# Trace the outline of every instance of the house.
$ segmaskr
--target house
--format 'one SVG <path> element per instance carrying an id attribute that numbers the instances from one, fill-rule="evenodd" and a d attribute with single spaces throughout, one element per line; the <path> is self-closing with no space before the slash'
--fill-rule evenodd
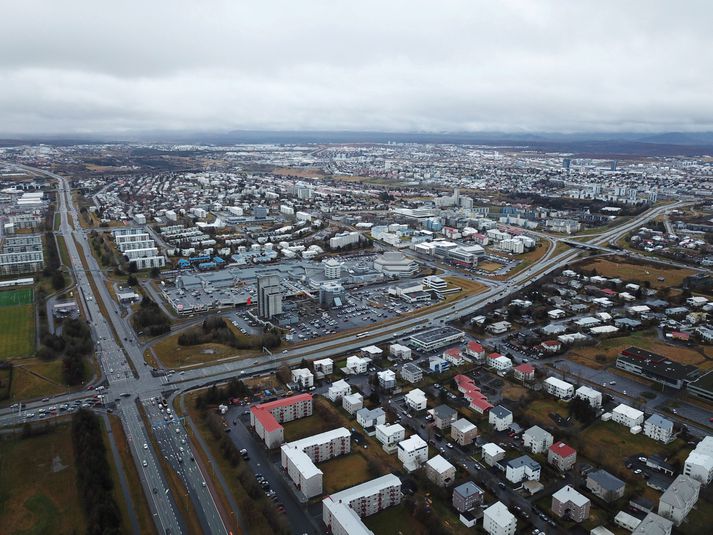
<path id="1" fill-rule="evenodd" d="M 356 356 L 347 356 L 346 367 L 350 374 L 359 374 L 366 373 L 368 368 L 369 358 Z"/>
<path id="2" fill-rule="evenodd" d="M 559 470 L 564 471 L 571 469 L 576 462 L 577 453 L 575 449 L 561 441 L 553 444 L 548 448 L 548 454 L 547 459 L 548 463 L 558 468 Z"/>
<path id="3" fill-rule="evenodd" d="M 446 404 L 442 404 L 429 411 L 433 415 L 435 425 L 439 430 L 447 429 L 458 419 L 458 412 Z"/>
<path id="4" fill-rule="evenodd" d="M 309 369 L 305 368 L 291 370 L 291 379 L 293 383 L 296 383 L 298 389 L 305 390 L 313 386 L 314 384 L 314 377 L 312 373 Z"/>
<path id="5" fill-rule="evenodd" d="M 544 353 L 549 354 L 556 354 L 562 349 L 562 345 L 560 341 L 556 340 L 547 340 L 540 343 L 540 347 Z"/>
<path id="6" fill-rule="evenodd" d="M 415 434 L 410 437 L 398 443 L 397 449 L 397 453 L 398 458 L 402 463 L 407 472 L 411 472 L 419 468 L 428 458 L 428 445 L 419 435 Z"/>
<path id="7" fill-rule="evenodd" d="M 713 478 L 713 437 L 707 435 L 698 443 L 696 447 L 688 456 L 684 464 L 683 473 L 705 485 L 709 484 Z"/>
<path id="8" fill-rule="evenodd" d="M 421 381 L 423 377 L 423 371 L 420 367 L 415 364 L 409 362 L 403 365 L 400 370 L 401 377 L 406 381 L 413 384 L 417 383 Z"/>
<path id="9" fill-rule="evenodd" d="M 425 393 L 421 389 L 416 388 L 407 393 L 404 397 L 405 404 L 409 407 L 410 410 L 416 412 L 421 411 L 426 409 L 427 405 L 427 398 Z"/>
<path id="10" fill-rule="evenodd" d="M 478 430 L 476 426 L 465 418 L 461 418 L 452 423 L 451 428 L 451 438 L 458 444 L 462 446 L 467 446 L 473 443 L 478 434 Z"/>
<path id="11" fill-rule="evenodd" d="M 523 433 L 523 444 L 525 447 L 530 449 L 531 453 L 544 453 L 553 443 L 553 437 L 550 433 L 538 426 L 532 426 Z"/>
<path id="12" fill-rule="evenodd" d="M 328 496 L 323 501 L 323 521 L 332 535 L 369 535 L 373 533 L 361 522 L 361 517 L 372 515 L 392 505 L 400 503 L 402 495 L 400 479 L 391 473 Z"/>
<path id="13" fill-rule="evenodd" d="M 588 402 L 590 406 L 596 409 L 600 408 L 602 404 L 602 393 L 588 386 L 584 385 L 576 390 L 575 396 Z"/>
<path id="14" fill-rule="evenodd" d="M 333 402 L 337 401 L 347 395 L 351 395 L 351 386 L 345 380 L 340 380 L 333 383 L 329 388 L 327 393 L 327 397 Z"/>
<path id="15" fill-rule="evenodd" d="M 486 358 L 486 362 L 488 366 L 494 369 L 498 372 L 506 372 L 512 368 L 512 360 L 498 353 L 490 353 Z"/>
<path id="16" fill-rule="evenodd" d="M 505 431 L 513 422 L 513 413 L 502 405 L 498 405 L 490 410 L 488 420 L 491 425 L 498 431 Z"/>
<path id="17" fill-rule="evenodd" d="M 452 503 L 455 509 L 461 513 L 472 510 L 483 502 L 484 495 L 484 491 L 474 483 L 472 481 L 468 481 L 454 488 L 452 499 Z"/>
<path id="18" fill-rule="evenodd" d="M 466 351 L 465 349 L 466 354 L 475 360 L 479 361 L 483 359 L 485 355 L 485 350 L 481 344 L 474 341 L 469 341 L 466 346 Z"/>
<path id="19" fill-rule="evenodd" d="M 524 455 L 504 462 L 505 467 L 506 479 L 514 483 L 518 483 L 524 480 L 534 480 L 539 481 L 541 470 L 540 464 L 528 456 Z"/>
<path id="20" fill-rule="evenodd" d="M 653 439 L 668 444 L 673 438 L 673 434 L 674 426 L 673 422 L 657 414 L 653 414 L 644 422 L 644 434 Z"/>
<path id="21" fill-rule="evenodd" d="M 501 321 L 490 324 L 486 329 L 486 332 L 491 333 L 489 334 L 496 335 L 503 334 L 511 328 L 512 324 L 506 321 Z"/>
<path id="22" fill-rule="evenodd" d="M 501 447 L 494 443 L 487 443 L 482 446 L 481 450 L 483 461 L 489 466 L 494 466 L 501 460 L 505 457 L 505 450 L 501 448 Z"/>
<path id="23" fill-rule="evenodd" d="M 591 503 L 589 499 L 575 490 L 572 486 L 566 485 L 552 495 L 551 509 L 554 514 L 561 518 L 570 519 L 575 522 L 580 523 L 589 517 Z"/>
<path id="24" fill-rule="evenodd" d="M 671 535 L 673 526 L 673 522 L 654 513 L 650 512 L 638 524 L 636 528 L 632 531 L 631 535 Z"/>
<path id="25" fill-rule="evenodd" d="M 641 411 L 625 404 L 620 404 L 612 410 L 612 420 L 631 429 L 636 426 L 640 426 L 643 422 L 644 418 L 644 413 Z"/>
<path id="26" fill-rule="evenodd" d="M 535 369 L 531 364 L 524 363 L 515 367 L 513 371 L 514 373 L 514 379 L 522 381 L 533 381 L 535 374 Z"/>
<path id="27" fill-rule="evenodd" d="M 342 401 L 342 407 L 350 414 L 354 414 L 363 408 L 363 397 L 359 392 L 352 394 L 343 396 Z"/>
<path id="28" fill-rule="evenodd" d="M 325 358 L 323 359 L 313 361 L 313 366 L 315 374 L 320 374 L 324 376 L 332 374 L 334 365 L 332 358 Z"/>
<path id="29" fill-rule="evenodd" d="M 490 535 L 515 535 L 517 527 L 517 521 L 515 517 L 502 502 L 499 501 L 485 509 L 483 517 L 483 530 Z"/>
<path id="30" fill-rule="evenodd" d="M 552 320 L 556 320 L 564 318 L 566 316 L 566 312 L 565 311 L 561 309 L 556 308 L 551 310 L 547 311 L 547 316 Z"/>
<path id="31" fill-rule="evenodd" d="M 370 359 L 370 360 L 379 359 L 383 355 L 383 351 L 378 346 L 371 345 L 360 348 L 361 355 Z"/>
<path id="32" fill-rule="evenodd" d="M 459 391 L 463 393 L 465 398 L 468 400 L 470 408 L 479 414 L 483 414 L 492 408 L 492 404 L 490 404 L 486 396 L 481 392 L 479 387 L 475 385 L 473 378 L 460 374 L 453 377 Z"/>
<path id="33" fill-rule="evenodd" d="M 405 429 L 399 424 L 387 425 L 389 424 L 378 424 L 376 427 L 376 439 L 381 443 L 384 450 L 388 453 L 392 453 L 396 451 L 398 447 L 398 443 L 405 439 Z"/>
<path id="34" fill-rule="evenodd" d="M 390 390 L 396 387 L 396 374 L 391 370 L 386 370 L 377 372 L 377 376 L 380 387 L 385 390 Z"/>
<path id="35" fill-rule="evenodd" d="M 455 348 L 450 348 L 444 351 L 441 357 L 452 365 L 457 366 L 463 364 L 465 360 L 464 356 L 463 356 L 459 347 L 453 347 Z"/>
<path id="36" fill-rule="evenodd" d="M 425 464 L 425 471 L 428 479 L 438 486 L 443 487 L 450 486 L 455 481 L 456 469 L 453 465 L 440 455 L 438 455 L 428 460 Z"/>
<path id="37" fill-rule="evenodd" d="M 606 471 L 601 469 L 587 474 L 586 487 L 595 495 L 607 502 L 612 502 L 620 498 L 624 495 L 625 487 L 625 483 Z"/>
<path id="38" fill-rule="evenodd" d="M 373 409 L 369 409 L 365 407 L 360 409 L 356 413 L 356 422 L 364 428 L 368 435 L 374 435 L 376 431 L 375 427 L 380 424 L 384 424 L 386 421 L 386 415 L 383 409 L 380 407 Z"/>
<path id="39" fill-rule="evenodd" d="M 440 357 L 436 356 L 429 357 L 429 368 L 432 373 L 442 373 L 446 371 L 450 368 L 450 362 Z"/>
<path id="40" fill-rule="evenodd" d="M 677 476 L 660 498 L 658 510 L 659 515 L 672 521 L 676 526 L 680 526 L 685 518 L 698 501 L 701 484 L 697 481 L 688 476 L 682 474 Z"/>
<path id="41" fill-rule="evenodd" d="M 412 350 L 407 346 L 399 344 L 393 344 L 389 346 L 389 355 L 397 359 L 404 360 L 410 360 L 412 357 Z"/>
<path id="42" fill-rule="evenodd" d="M 554 377 L 548 377 L 543 383 L 546 392 L 560 399 L 570 399 L 574 394 L 574 386 L 567 382 Z"/>

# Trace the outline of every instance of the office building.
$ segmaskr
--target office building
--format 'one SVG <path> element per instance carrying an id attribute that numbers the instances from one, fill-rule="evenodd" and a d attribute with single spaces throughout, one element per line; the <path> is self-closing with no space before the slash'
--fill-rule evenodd
<path id="1" fill-rule="evenodd" d="M 258 312 L 260 317 L 269 320 L 275 316 L 281 314 L 283 310 L 282 305 L 282 290 L 280 284 L 280 279 L 277 275 L 257 276 Z"/>

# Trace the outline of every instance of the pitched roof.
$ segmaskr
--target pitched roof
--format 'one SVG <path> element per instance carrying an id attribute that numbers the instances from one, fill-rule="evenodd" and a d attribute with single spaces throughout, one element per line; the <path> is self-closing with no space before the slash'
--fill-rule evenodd
<path id="1" fill-rule="evenodd" d="M 566 458 L 574 454 L 576 454 L 576 450 L 570 446 L 561 441 L 555 443 L 549 447 L 549 451 L 550 451 L 562 458 Z"/>

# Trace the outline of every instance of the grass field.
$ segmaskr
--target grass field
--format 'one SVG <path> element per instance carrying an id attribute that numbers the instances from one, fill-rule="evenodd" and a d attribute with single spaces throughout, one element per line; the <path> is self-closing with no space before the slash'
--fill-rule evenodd
<path id="1" fill-rule="evenodd" d="M 69 425 L 59 425 L 53 433 L 26 439 L 13 439 L 0 441 L 0 530 L 3 534 L 42 535 L 59 535 L 86 532 L 86 522 L 77 491 L 73 449 Z"/>
<path id="2" fill-rule="evenodd" d="M 33 292 L 32 288 L 23 288 L 21 289 L 0 291 L 0 307 L 4 307 L 18 305 L 27 305 L 33 303 Z"/>
<path id="3" fill-rule="evenodd" d="M 0 368 L 0 401 L 10 397 L 10 383 L 12 375 L 12 370 L 9 368 Z"/>
<path id="4" fill-rule="evenodd" d="M 596 269 L 597 273 L 601 276 L 614 278 L 617 277 L 625 281 L 630 281 L 649 282 L 652 288 L 662 288 L 667 287 L 672 288 L 681 285 L 682 281 L 688 276 L 695 274 L 693 270 L 652 265 L 643 265 L 629 263 L 619 258 L 615 261 L 609 259 L 597 258 L 596 260 L 578 265 L 587 269 Z M 658 280 L 660 276 L 664 280 Z"/>
<path id="5" fill-rule="evenodd" d="M 0 360 L 16 357 L 29 356 L 34 352 L 34 330 L 35 326 L 33 304 L 19 304 L 12 306 L 0 306 Z"/>
<path id="6" fill-rule="evenodd" d="M 666 356 L 671 360 L 683 364 L 691 364 L 707 369 L 713 366 L 713 360 L 709 360 L 705 355 L 695 349 L 667 344 L 657 338 L 654 330 L 645 330 L 636 332 L 624 337 L 606 339 L 593 346 L 574 348 L 567 353 L 566 358 L 573 361 L 595 369 L 602 369 L 614 363 L 620 351 L 630 346 L 635 346 Z M 596 360 L 597 355 L 602 355 L 606 358 L 601 362 Z"/>
<path id="7" fill-rule="evenodd" d="M 67 391 L 69 388 L 62 384 L 62 362 L 60 358 L 53 361 L 45 362 L 34 358 L 32 359 L 26 359 L 14 366 L 13 371 L 13 378 L 11 394 L 11 399 L 16 400 L 23 400 L 59 394 Z"/>
<path id="8" fill-rule="evenodd" d="M 553 428 L 556 424 L 549 416 L 550 413 L 556 413 L 563 417 L 569 416 L 569 411 L 566 405 L 553 399 L 547 398 L 533 401 L 529 404 L 524 414 L 532 422 L 547 428 Z"/>
<path id="9" fill-rule="evenodd" d="M 352 453 L 334 458 L 318 465 L 319 469 L 323 471 L 323 489 L 326 494 L 331 494 L 364 482 L 370 479 L 367 459 L 361 454 L 361 450 L 355 451 L 360 447 L 354 444 Z"/>
<path id="10" fill-rule="evenodd" d="M 165 367 L 172 368 L 178 368 L 204 364 L 209 364 L 223 358 L 227 358 L 236 359 L 253 357 L 261 354 L 260 350 L 240 350 L 221 344 L 213 343 L 201 344 L 193 346 L 180 346 L 178 343 L 178 333 L 167 337 L 161 340 L 152 347 L 157 357 Z"/>

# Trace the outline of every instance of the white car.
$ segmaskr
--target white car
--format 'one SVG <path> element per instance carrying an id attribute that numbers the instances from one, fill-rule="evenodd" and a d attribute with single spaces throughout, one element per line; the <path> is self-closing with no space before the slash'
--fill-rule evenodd
<path id="1" fill-rule="evenodd" d="M 144 443 L 143 448 L 145 450 L 149 449 L 148 448 L 148 444 L 146 443 Z"/>

